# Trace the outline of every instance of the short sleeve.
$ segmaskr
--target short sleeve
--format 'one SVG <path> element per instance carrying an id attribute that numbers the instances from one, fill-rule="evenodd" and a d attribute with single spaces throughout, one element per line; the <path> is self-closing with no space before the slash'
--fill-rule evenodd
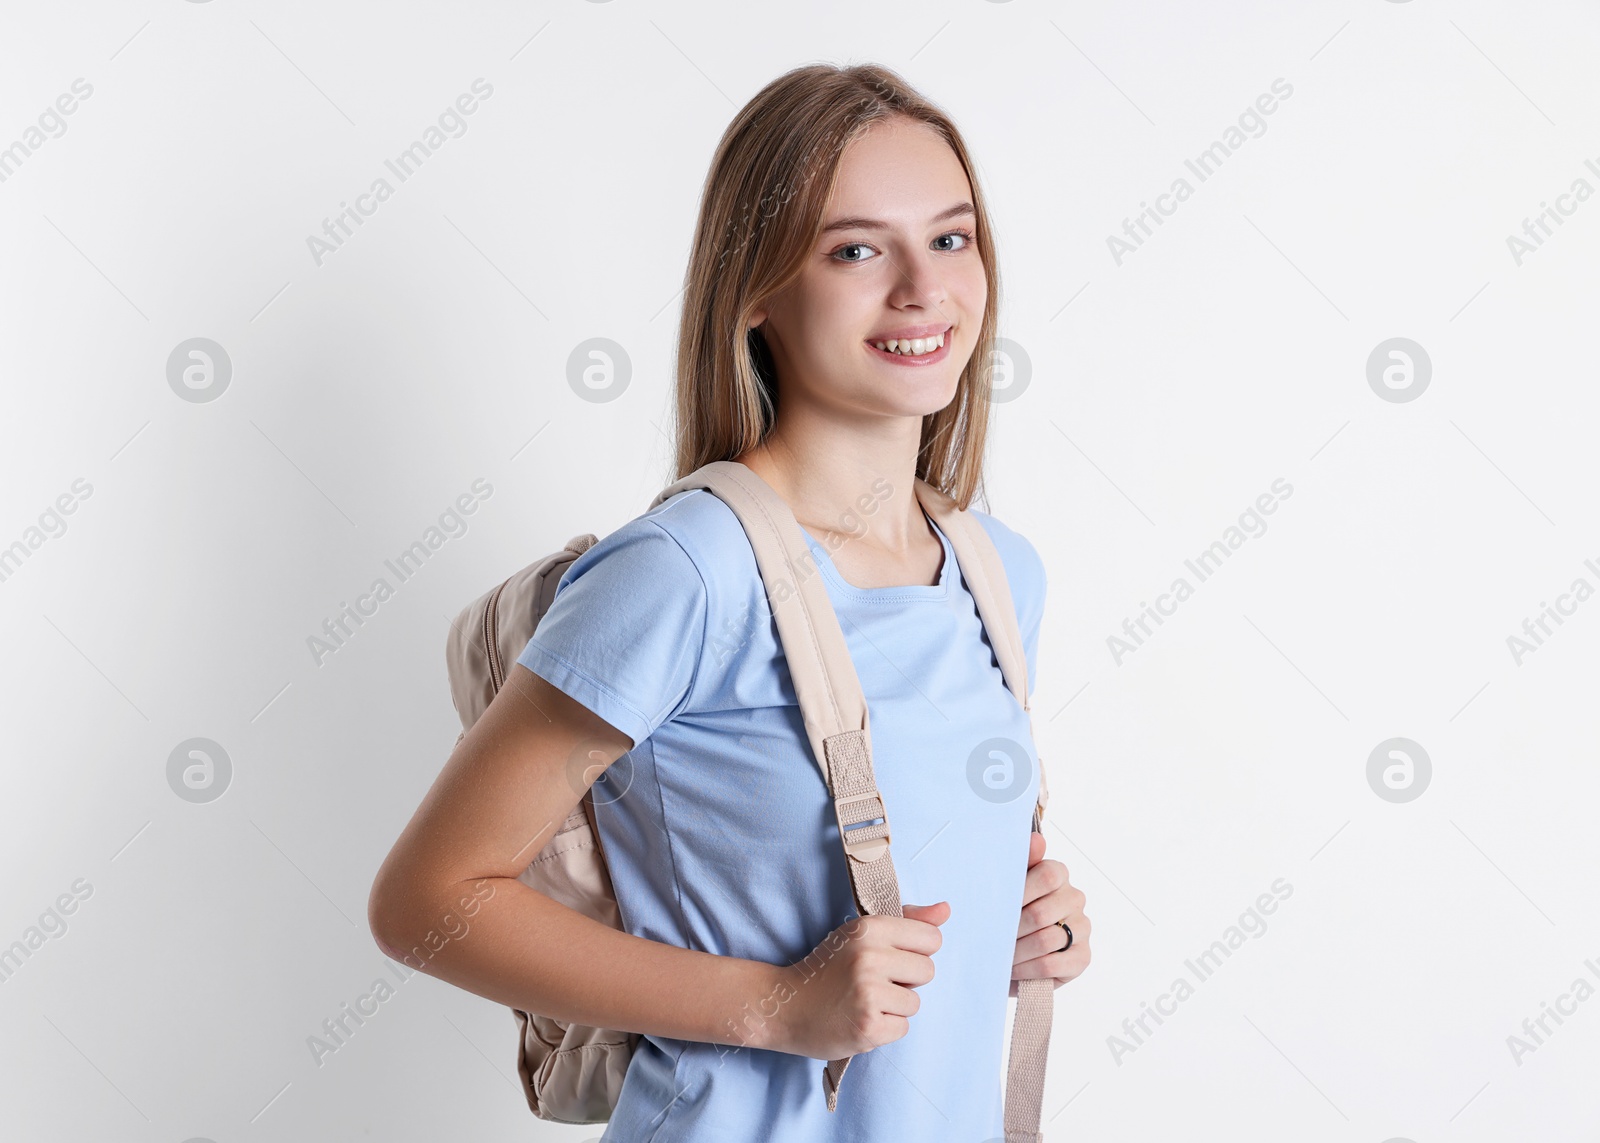
<path id="1" fill-rule="evenodd" d="M 705 640 L 707 592 L 697 565 L 675 538 L 655 521 L 644 515 L 625 524 L 579 556 L 562 576 L 550 607 L 517 661 L 627 735 L 635 747 L 687 704 Z"/>

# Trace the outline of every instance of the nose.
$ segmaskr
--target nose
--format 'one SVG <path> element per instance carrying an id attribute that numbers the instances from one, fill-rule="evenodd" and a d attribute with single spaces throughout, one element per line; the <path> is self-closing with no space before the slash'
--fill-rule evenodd
<path id="1" fill-rule="evenodd" d="M 944 271 L 935 252 L 924 250 L 896 258 L 897 273 L 888 301 L 897 308 L 917 306 L 939 313 L 947 302 L 947 292 L 944 282 Z"/>

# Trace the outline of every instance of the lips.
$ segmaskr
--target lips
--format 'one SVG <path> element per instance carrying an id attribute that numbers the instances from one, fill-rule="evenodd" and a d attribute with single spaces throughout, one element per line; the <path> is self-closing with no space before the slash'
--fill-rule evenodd
<path id="1" fill-rule="evenodd" d="M 923 367 L 940 363 L 950 356 L 953 338 L 947 334 L 943 339 L 943 345 L 936 349 L 917 355 L 909 356 L 881 349 L 867 342 L 867 348 L 874 356 L 888 363 L 905 367 Z"/>
<path id="2" fill-rule="evenodd" d="M 895 340 L 905 340 L 934 337 L 953 328 L 953 323 L 943 322 L 903 327 L 897 329 L 875 333 L 865 338 L 869 343 L 873 342 Z"/>

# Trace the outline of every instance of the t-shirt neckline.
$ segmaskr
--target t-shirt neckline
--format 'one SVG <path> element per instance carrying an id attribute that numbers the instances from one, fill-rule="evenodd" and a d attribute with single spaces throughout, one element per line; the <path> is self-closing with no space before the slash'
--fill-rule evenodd
<path id="1" fill-rule="evenodd" d="M 801 532 L 816 556 L 818 566 L 828 584 L 846 598 L 863 602 L 894 602 L 912 600 L 943 600 L 949 597 L 951 580 L 956 558 L 950 541 L 938 524 L 923 511 L 939 538 L 944 552 L 939 575 L 939 582 L 935 585 L 894 585 L 870 588 L 862 588 L 851 584 L 842 577 L 825 546 L 802 527 Z"/>

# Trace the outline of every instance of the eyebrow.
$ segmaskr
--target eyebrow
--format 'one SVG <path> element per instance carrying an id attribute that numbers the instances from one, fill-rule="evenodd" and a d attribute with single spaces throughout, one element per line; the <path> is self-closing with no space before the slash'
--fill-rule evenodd
<path id="1" fill-rule="evenodd" d="M 882 221 L 863 217 L 847 217 L 836 220 L 823 228 L 823 233 L 839 230 L 861 229 L 868 230 L 885 230 L 890 228 L 890 224 Z M 962 202 L 948 208 L 931 219 L 931 223 L 938 223 L 962 215 L 975 215 L 974 206 L 969 202 Z"/>

